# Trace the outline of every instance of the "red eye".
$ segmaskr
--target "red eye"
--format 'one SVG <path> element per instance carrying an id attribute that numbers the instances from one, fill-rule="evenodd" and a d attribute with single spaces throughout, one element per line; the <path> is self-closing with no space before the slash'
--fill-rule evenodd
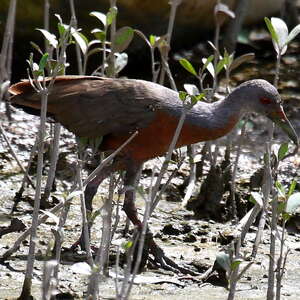
<path id="1" fill-rule="evenodd" d="M 266 104 L 271 104 L 272 102 L 273 101 L 269 98 L 265 97 L 261 97 L 260 100 L 261 103 L 265 105 Z"/>

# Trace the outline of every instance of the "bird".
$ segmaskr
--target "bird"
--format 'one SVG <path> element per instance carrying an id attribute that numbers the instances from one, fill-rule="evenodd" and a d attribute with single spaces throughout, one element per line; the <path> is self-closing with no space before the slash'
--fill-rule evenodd
<path id="1" fill-rule="evenodd" d="M 49 92 L 47 107 L 47 114 L 77 136 L 94 139 L 101 137 L 100 151 L 109 153 L 119 148 L 134 132 L 138 132 L 134 139 L 121 150 L 110 165 L 104 167 L 100 173 L 87 185 L 84 192 L 87 211 L 92 212 L 92 200 L 101 182 L 113 172 L 120 171 L 125 171 L 124 184 L 125 195 L 123 209 L 130 220 L 137 228 L 141 228 L 142 224 L 138 217 L 134 201 L 134 189 L 125 187 L 133 187 L 140 169 L 144 162 L 167 152 L 183 110 L 183 105 L 176 91 L 152 82 L 135 79 L 123 79 L 88 76 L 66 75 L 56 77 L 54 84 Z M 255 79 L 244 82 L 237 87 L 224 99 L 210 103 L 200 101 L 187 112 L 184 123 L 177 141 L 176 148 L 204 141 L 214 140 L 227 134 L 232 130 L 245 113 L 252 112 L 264 115 L 278 125 L 297 146 L 299 145 L 297 134 L 287 118 L 282 107 L 281 98 L 276 88 L 266 80 L 260 79 Z M 11 94 L 10 102 L 14 105 L 22 108 L 29 113 L 38 114 L 41 108 L 41 98 L 38 92 L 32 88 L 30 81 L 26 80 L 15 84 L 8 89 Z M 160 252 L 158 246 L 153 243 L 153 253 Z"/>

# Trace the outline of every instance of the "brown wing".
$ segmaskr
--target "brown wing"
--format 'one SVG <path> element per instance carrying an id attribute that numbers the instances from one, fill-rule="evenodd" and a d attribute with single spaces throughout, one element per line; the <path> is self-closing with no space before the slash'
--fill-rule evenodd
<path id="1" fill-rule="evenodd" d="M 169 92 L 173 98 L 177 94 L 170 90 L 149 82 L 137 80 L 126 80 L 95 77 L 71 76 L 57 78 L 48 98 L 48 112 L 59 122 L 78 136 L 91 137 L 103 136 L 108 134 L 122 132 L 130 132 L 140 128 L 144 128 L 151 123 L 155 116 L 155 110 L 160 109 L 164 97 L 168 97 Z M 11 97 L 11 102 L 22 106 L 40 109 L 40 97 L 30 86 L 29 82 L 22 82 L 11 87 L 10 92 L 16 96 Z"/>

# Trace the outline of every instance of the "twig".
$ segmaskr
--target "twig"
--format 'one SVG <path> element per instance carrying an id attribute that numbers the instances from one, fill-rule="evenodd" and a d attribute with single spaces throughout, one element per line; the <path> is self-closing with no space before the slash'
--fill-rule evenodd
<path id="1" fill-rule="evenodd" d="M 78 159 L 76 171 L 77 169 L 76 176 L 78 188 L 80 192 L 81 209 L 82 219 L 82 223 L 84 235 L 84 241 L 86 249 L 87 255 L 87 260 L 92 269 L 94 264 L 91 251 L 90 242 L 89 229 L 88 224 L 88 220 L 87 211 L 85 203 L 85 198 L 83 190 L 83 185 L 81 175 L 81 171 L 82 167 L 81 164 L 81 160 L 79 160 Z"/>
<path id="2" fill-rule="evenodd" d="M 49 170 L 46 184 L 44 189 L 44 193 L 41 200 L 41 203 L 46 203 L 50 195 L 54 180 L 55 176 L 56 168 L 57 163 L 59 154 L 59 144 L 60 136 L 61 126 L 59 123 L 55 123 L 54 128 L 54 136 L 52 142 L 51 140 L 51 145 L 50 158 L 51 156 L 50 162 L 50 166 Z"/>
<path id="3" fill-rule="evenodd" d="M 102 232 L 101 241 L 99 247 L 97 251 L 95 260 L 91 275 L 90 275 L 87 292 L 87 299 L 91 298 L 96 299 L 98 298 L 99 288 L 99 282 L 101 277 L 106 273 L 108 273 L 106 269 L 108 259 L 111 240 L 112 211 L 112 204 L 114 189 L 115 187 L 114 176 L 113 173 L 110 177 L 109 192 L 108 198 L 106 200 L 102 208 L 103 213 L 102 214 Z"/>
<path id="4" fill-rule="evenodd" d="M 242 143 L 242 139 L 244 138 L 246 130 L 246 126 L 247 122 L 246 119 L 242 127 L 240 136 L 239 137 L 238 146 L 237 150 L 234 164 L 232 173 L 231 188 L 231 198 L 232 214 L 234 223 L 237 223 L 237 210 L 235 194 L 236 192 L 236 180 L 238 164 L 241 153 Z"/>
<path id="5" fill-rule="evenodd" d="M 39 130 L 38 135 L 39 139 L 38 150 L 37 175 L 36 186 L 34 201 L 34 207 L 32 219 L 32 223 L 30 235 L 30 240 L 25 277 L 23 284 L 22 292 L 20 298 L 23 299 L 28 299 L 31 294 L 32 280 L 34 263 L 35 259 L 35 251 L 37 239 L 37 234 L 38 220 L 40 205 L 41 188 L 42 180 L 43 158 L 44 139 L 46 130 L 46 118 L 48 95 L 48 90 L 45 86 L 44 88 L 40 90 L 41 102 L 41 117 Z"/>
<path id="6" fill-rule="evenodd" d="M 77 24 L 76 12 L 75 11 L 74 0 L 69 0 L 69 2 L 71 14 L 70 26 L 71 26 L 76 30 L 78 25 Z M 75 43 L 76 51 L 76 55 L 78 68 L 78 72 L 80 75 L 84 74 L 83 69 L 82 63 L 82 59 L 79 45 L 77 44 L 79 43 Z"/>
<path id="7" fill-rule="evenodd" d="M 168 27 L 167 32 L 167 41 L 168 47 L 170 44 L 174 26 L 177 8 L 180 4 L 181 4 L 182 0 L 172 0 L 170 1 L 171 9 L 169 19 Z M 163 67 L 161 71 L 159 83 L 163 85 L 165 77 L 165 72 L 168 70 Z M 162 58 L 162 60 L 167 61 L 168 59 L 168 51 L 165 53 L 163 53 Z"/>
<path id="8" fill-rule="evenodd" d="M 9 80 L 10 82 L 11 68 L 11 64 L 13 45 L 14 26 L 16 13 L 16 8 L 17 0 L 11 0 L 10 3 L 9 7 L 8 14 L 3 40 L 0 57 L 1 57 L 0 64 L 0 84 L 1 86 L 4 81 Z M 0 101 L 2 100 L 1 98 Z"/>
<path id="9" fill-rule="evenodd" d="M 16 161 L 21 170 L 24 174 L 26 178 L 30 185 L 34 188 L 34 184 L 33 182 L 29 176 L 27 171 L 26 170 L 23 166 L 21 162 L 18 158 L 7 136 L 4 129 L 3 128 L 1 124 L 0 125 L 0 131 L 12 155 Z"/>

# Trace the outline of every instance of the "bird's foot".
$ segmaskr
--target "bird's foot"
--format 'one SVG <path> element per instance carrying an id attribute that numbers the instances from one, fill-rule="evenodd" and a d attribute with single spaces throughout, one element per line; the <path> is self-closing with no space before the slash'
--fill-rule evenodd
<path id="1" fill-rule="evenodd" d="M 81 250 L 81 240 L 80 239 L 78 240 L 74 243 L 73 243 L 69 249 L 72 251 L 76 251 L 79 247 Z"/>
<path id="2" fill-rule="evenodd" d="M 85 245 L 80 238 L 79 240 L 74 243 L 73 243 L 69 249 L 71 251 L 75 252 L 79 250 L 84 251 L 86 251 L 86 249 Z M 97 252 L 98 248 L 96 246 L 90 245 L 90 247 L 92 254 L 95 254 Z"/>
<path id="3" fill-rule="evenodd" d="M 152 264 L 165 270 L 171 271 L 175 273 L 179 273 L 187 275 L 197 276 L 201 274 L 187 268 L 180 266 L 171 259 L 165 255 L 165 254 L 162 248 L 157 245 L 153 239 L 149 247 L 149 252 L 153 257 L 153 259 L 150 255 L 148 259 L 151 264 Z"/>

